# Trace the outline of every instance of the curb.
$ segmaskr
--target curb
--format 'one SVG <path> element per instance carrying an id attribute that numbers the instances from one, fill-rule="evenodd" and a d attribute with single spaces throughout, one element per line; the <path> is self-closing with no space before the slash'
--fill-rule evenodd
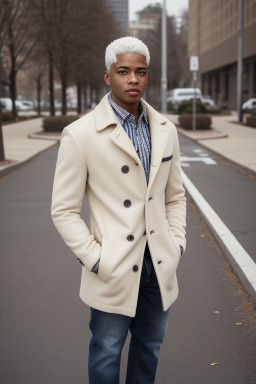
<path id="1" fill-rule="evenodd" d="M 61 139 L 61 136 L 57 137 L 59 136 L 43 136 L 39 134 L 29 134 L 28 137 L 32 139 L 50 140 L 57 141 L 58 143 Z"/>
<path id="2" fill-rule="evenodd" d="M 228 134 L 224 133 L 216 133 L 215 135 L 209 136 L 202 136 L 194 137 L 190 135 L 191 134 L 185 132 L 178 127 L 177 128 L 178 132 L 184 136 L 194 141 L 203 140 L 208 140 L 215 139 L 224 138 L 228 137 Z"/>
<path id="3" fill-rule="evenodd" d="M 252 298 L 255 308 L 256 306 L 256 264 L 224 223 L 204 198 L 184 172 L 185 171 L 181 170 L 184 185 L 188 193 L 197 207 L 201 215 L 230 264 L 249 296 Z"/>

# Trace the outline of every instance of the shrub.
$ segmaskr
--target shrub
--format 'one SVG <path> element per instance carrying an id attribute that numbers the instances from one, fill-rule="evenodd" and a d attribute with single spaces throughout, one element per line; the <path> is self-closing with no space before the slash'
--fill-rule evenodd
<path id="1" fill-rule="evenodd" d="M 196 114 L 196 129 L 198 130 L 207 129 L 211 129 L 211 124 L 212 120 L 210 116 L 208 115 L 202 115 L 198 114 L 197 116 Z M 187 130 L 192 130 L 193 128 L 193 115 L 191 114 L 184 114 L 179 116 L 179 122 L 182 128 L 186 129 Z"/>
<path id="2" fill-rule="evenodd" d="M 45 117 L 43 120 L 43 127 L 44 131 L 49 132 L 61 132 L 65 127 L 73 122 L 78 119 L 78 116 L 74 115 L 69 115 L 71 116 L 55 116 Z"/>
<path id="3" fill-rule="evenodd" d="M 256 128 L 256 114 L 254 114 L 252 115 L 247 117 L 246 122 L 248 126 L 251 126 Z"/>
<path id="4" fill-rule="evenodd" d="M 11 112 L 2 112 L 2 121 L 4 122 L 8 122 L 13 120 L 13 117 Z"/>
<path id="5" fill-rule="evenodd" d="M 206 106 L 207 110 L 207 113 L 216 114 L 217 114 L 221 113 L 221 109 L 220 107 L 216 105 L 217 106 Z"/>
<path id="6" fill-rule="evenodd" d="M 178 110 L 177 109 L 178 114 L 192 114 L 193 112 L 193 100 L 187 100 L 185 101 L 184 101 L 179 105 Z M 202 101 L 198 100 L 196 102 L 196 113 L 201 113 L 199 114 L 206 113 L 207 113 L 207 109 L 205 105 L 200 102 Z"/>

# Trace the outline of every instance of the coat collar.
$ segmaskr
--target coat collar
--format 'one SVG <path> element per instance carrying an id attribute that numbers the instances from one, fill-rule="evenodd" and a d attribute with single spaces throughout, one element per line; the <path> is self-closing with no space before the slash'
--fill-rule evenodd
<path id="1" fill-rule="evenodd" d="M 108 98 L 108 94 L 103 97 L 103 98 L 100 102 L 95 108 L 96 130 L 100 131 L 108 127 L 114 125 L 118 125 L 119 121 L 114 112 L 109 102 Z M 168 121 L 167 119 L 156 111 L 147 103 L 143 100 L 144 105 L 146 105 L 148 121 L 150 127 L 155 124 L 159 125 L 165 125 Z"/>
<path id="2" fill-rule="evenodd" d="M 143 101 L 146 106 L 151 138 L 151 163 L 148 188 L 148 192 L 152 185 L 162 160 L 162 156 L 164 152 L 171 129 L 169 124 L 166 124 L 170 121 L 160 114 L 147 103 L 143 99 Z M 144 171 L 142 165 L 131 141 L 125 132 L 113 110 L 108 100 L 108 94 L 101 101 L 95 109 L 96 129 L 97 131 L 101 131 L 111 126 L 116 129 L 113 129 L 109 136 L 114 143 L 136 160 L 136 161 L 141 167 L 143 173 Z"/>

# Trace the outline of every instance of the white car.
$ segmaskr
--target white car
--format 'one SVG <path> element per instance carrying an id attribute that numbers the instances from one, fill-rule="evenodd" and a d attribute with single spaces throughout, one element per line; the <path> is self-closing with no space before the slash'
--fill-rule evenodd
<path id="1" fill-rule="evenodd" d="M 199 88 L 195 88 L 195 91 L 194 90 L 194 88 L 177 88 L 170 91 L 167 97 L 167 102 L 171 102 L 175 109 L 179 108 L 178 107 L 183 101 L 188 100 L 193 100 L 194 96 L 194 92 L 195 92 L 196 95 L 196 99 L 200 99 L 198 100 L 202 101 L 202 94 L 200 89 Z"/>
<path id="2" fill-rule="evenodd" d="M 206 105 L 207 106 L 208 106 L 212 107 L 216 105 L 213 99 L 209 96 L 202 96 L 202 100 L 201 98 L 202 103 Z"/>
<path id="3" fill-rule="evenodd" d="M 21 100 L 21 105 L 22 103 L 21 110 L 23 111 L 27 111 L 36 109 L 35 108 L 35 106 L 33 102 L 29 100 Z"/>
<path id="4" fill-rule="evenodd" d="M 5 112 L 11 112 L 12 110 L 12 102 L 11 98 L 0 98 L 0 102 L 2 106 L 2 111 Z M 21 102 L 21 101 L 16 100 L 15 103 L 17 111 L 18 111 L 22 110 L 23 106 Z"/>
<path id="5" fill-rule="evenodd" d="M 256 109 L 256 98 L 252 98 L 248 100 L 244 103 L 243 103 L 242 107 L 243 111 L 255 111 Z"/>

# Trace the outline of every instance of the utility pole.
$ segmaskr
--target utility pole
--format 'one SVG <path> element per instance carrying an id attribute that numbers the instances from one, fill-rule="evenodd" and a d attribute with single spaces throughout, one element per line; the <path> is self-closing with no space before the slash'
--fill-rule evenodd
<path id="1" fill-rule="evenodd" d="M 239 2 L 238 11 L 238 50 L 237 71 L 237 106 L 238 122 L 242 122 L 243 120 L 242 105 L 243 99 L 242 101 L 243 89 L 243 33 L 244 5 L 244 0 L 236 0 Z"/>
<path id="2" fill-rule="evenodd" d="M 162 113 L 166 113 L 167 111 L 167 38 L 166 7 L 166 0 L 163 0 L 162 15 L 162 59 L 161 80 L 161 107 Z"/>

